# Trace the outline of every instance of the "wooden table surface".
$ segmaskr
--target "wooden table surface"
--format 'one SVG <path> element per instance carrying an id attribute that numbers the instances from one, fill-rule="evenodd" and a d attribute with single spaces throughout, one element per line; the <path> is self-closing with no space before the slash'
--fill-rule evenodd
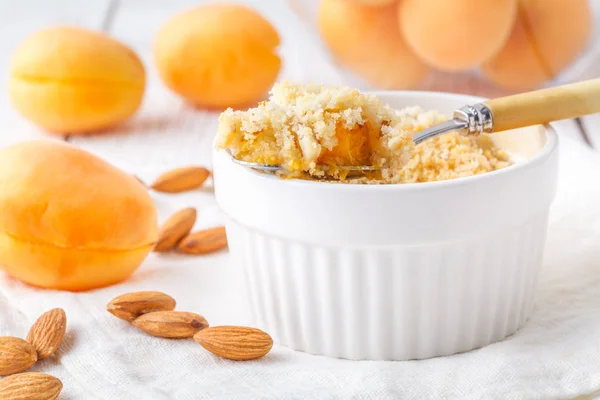
<path id="1" fill-rule="evenodd" d="M 150 179 L 159 172 L 172 167 L 191 164 L 211 164 L 210 144 L 216 130 L 216 113 L 193 109 L 167 90 L 158 77 L 152 61 L 152 40 L 160 25 L 176 13 L 199 4 L 197 0 L 23 0 L 0 0 L 0 113 L 3 128 L 0 132 L 0 146 L 31 138 L 50 137 L 67 141 L 95 153 L 121 167 Z M 50 136 L 19 116 L 9 103 L 6 88 L 10 55 L 22 39 L 36 30 L 52 24 L 73 24 L 104 31 L 125 42 L 139 54 L 146 66 L 148 76 L 146 94 L 142 108 L 134 118 L 106 133 L 93 136 Z M 305 7 L 316 0 L 292 0 L 288 3 L 284 0 L 249 0 L 245 2 L 255 7 L 274 23 L 282 38 L 281 53 L 284 59 L 284 65 L 280 78 L 307 82 L 346 83 L 346 75 L 332 65 L 309 21 L 311 12 Z M 600 144 L 600 118 L 590 117 L 582 120 L 559 122 L 562 134 L 590 144 Z M 479 89 L 473 86 L 473 93 Z M 449 78 L 446 82 L 455 82 Z"/>

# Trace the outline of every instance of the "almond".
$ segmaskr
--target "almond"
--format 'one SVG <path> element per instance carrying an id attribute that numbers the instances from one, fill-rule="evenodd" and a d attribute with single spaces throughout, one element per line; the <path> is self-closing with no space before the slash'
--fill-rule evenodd
<path id="1" fill-rule="evenodd" d="M 59 347 L 63 339 L 66 329 L 67 320 L 64 310 L 60 308 L 55 308 L 41 315 L 32 326 L 27 336 L 27 341 L 36 349 L 38 360 L 42 360 L 47 358 L 54 354 Z"/>
<path id="2" fill-rule="evenodd" d="M 271 349 L 273 345 L 273 341 L 270 335 L 263 331 L 255 328 L 236 326 L 219 326 L 208 328 L 200 331 L 194 335 L 194 340 L 204 347 L 205 349 L 218 356 L 232 360 L 253 360 L 265 356 Z"/>
<path id="3" fill-rule="evenodd" d="M 193 313 L 177 311 L 159 311 L 141 315 L 132 322 L 134 326 L 147 333 L 153 336 L 168 338 L 190 338 L 197 332 L 208 327 L 208 323 L 205 318 L 200 315 Z"/>
<path id="4" fill-rule="evenodd" d="M 37 354 L 35 348 L 28 342 L 20 338 L 8 336 L 0 337 L 0 375 L 9 375 L 25 371 L 37 361 Z"/>
<path id="5" fill-rule="evenodd" d="M 201 187 L 210 175 L 210 171 L 203 167 L 190 166 L 174 169 L 163 174 L 158 177 L 151 186 L 151 188 L 158 192 L 175 193 L 183 192 Z"/>
<path id="6" fill-rule="evenodd" d="M 159 229 L 158 240 L 154 248 L 154 252 L 162 252 L 172 250 L 182 238 L 189 234 L 195 223 L 197 214 L 195 208 L 185 208 L 175 213 L 168 218 Z"/>
<path id="7" fill-rule="evenodd" d="M 146 291 L 142 292 L 135 292 L 129 293 L 116 297 L 107 304 L 107 311 L 119 318 L 128 321 L 132 321 L 143 314 L 160 311 L 170 311 L 174 309 L 176 305 L 176 301 L 170 296 L 164 293 L 155 291 Z"/>
<path id="8" fill-rule="evenodd" d="M 5 400 L 55 400 L 59 395 L 63 386 L 61 381 L 53 376 L 42 373 L 34 372 L 28 372 L 13 375 L 0 380 L 0 399 Z"/>
<path id="9" fill-rule="evenodd" d="M 178 249 L 183 252 L 189 254 L 194 254 L 198 255 L 211 253 L 227 247 L 227 240 L 225 228 L 221 226 L 191 233 L 182 239 L 178 246 Z"/>

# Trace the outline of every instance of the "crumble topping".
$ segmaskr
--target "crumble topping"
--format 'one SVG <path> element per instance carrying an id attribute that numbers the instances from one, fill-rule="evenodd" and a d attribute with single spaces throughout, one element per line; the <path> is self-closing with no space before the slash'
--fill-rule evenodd
<path id="1" fill-rule="evenodd" d="M 423 142 L 412 149 L 409 161 L 400 169 L 396 171 L 387 171 L 387 180 L 391 183 L 406 183 L 438 181 L 470 176 L 497 170 L 511 165 L 510 158 L 506 152 L 495 146 L 493 142 L 488 135 L 483 134 L 475 137 L 462 135 L 456 132 L 451 132 Z M 415 124 L 416 132 L 448 120 L 448 117 L 438 112 L 430 111 L 425 112 L 418 107 L 411 107 L 401 110 L 409 118 L 419 122 Z"/>
<path id="2" fill-rule="evenodd" d="M 257 107 L 244 111 L 227 110 L 220 115 L 217 148 L 229 148 L 235 158 L 247 161 L 282 165 L 287 171 L 322 176 L 324 171 L 323 166 L 333 168 L 337 167 L 367 165 L 398 168 L 408 161 L 408 155 L 413 145 L 411 128 L 404 123 L 401 113 L 389 107 L 372 94 L 362 94 L 358 90 L 345 87 L 332 87 L 316 85 L 298 85 L 287 83 L 274 84 L 268 101 L 260 103 Z"/>
<path id="3" fill-rule="evenodd" d="M 219 130 L 216 144 L 218 149 L 229 149 L 234 157 L 245 161 L 281 165 L 286 171 L 286 177 L 332 179 L 346 183 L 402 183 L 446 180 L 488 172 L 510 165 L 509 156 L 503 151 L 495 147 L 487 136 L 467 137 L 454 133 L 448 133 L 415 146 L 412 137 L 414 133 L 447 120 L 448 117 L 436 111 L 425 111 L 418 107 L 409 107 L 396 111 L 371 94 L 363 94 L 354 88 L 278 83 L 272 88 L 269 99 L 246 111 L 225 110 L 219 117 Z M 342 167 L 369 165 L 379 167 L 379 172 L 356 178 L 348 175 Z"/>

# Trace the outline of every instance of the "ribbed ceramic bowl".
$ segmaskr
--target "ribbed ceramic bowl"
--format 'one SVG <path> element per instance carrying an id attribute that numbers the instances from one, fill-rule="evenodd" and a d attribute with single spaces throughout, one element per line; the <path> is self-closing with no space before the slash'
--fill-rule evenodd
<path id="1" fill-rule="evenodd" d="M 554 196 L 557 176 L 557 136 L 551 129 L 537 126 L 494 135 L 496 143 L 520 159 L 518 163 L 505 169 L 473 177 L 439 182 L 396 185 L 348 185 L 298 180 L 283 180 L 236 165 L 223 151 L 214 153 L 214 176 L 217 201 L 229 220 L 226 227 L 233 262 L 243 273 L 248 304 L 256 326 L 270 333 L 278 344 L 309 353 L 358 360 L 398 360 L 421 359 L 467 351 L 501 340 L 523 326 L 531 311 L 538 272 L 542 261 L 549 207 Z M 380 97 L 395 108 L 415 105 L 450 113 L 457 107 L 482 100 L 468 96 L 423 92 L 379 92 Z"/>

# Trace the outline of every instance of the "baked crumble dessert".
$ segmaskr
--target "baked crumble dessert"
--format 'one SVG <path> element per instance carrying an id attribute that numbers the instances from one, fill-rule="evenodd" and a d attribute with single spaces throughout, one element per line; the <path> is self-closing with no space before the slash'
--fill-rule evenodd
<path id="1" fill-rule="evenodd" d="M 364 94 L 355 89 L 344 87 L 279 83 L 272 88 L 269 99 L 246 111 L 225 110 L 219 117 L 219 130 L 216 144 L 218 149 L 228 149 L 235 158 L 246 161 L 282 166 L 288 177 L 330 179 L 350 183 L 397 183 L 420 182 L 449 179 L 487 172 L 509 165 L 508 155 L 495 147 L 485 136 L 465 137 L 455 133 L 449 133 L 415 146 L 412 137 L 414 133 L 449 119 L 437 111 L 424 111 L 417 106 L 395 111 L 372 94 Z M 380 172 L 357 178 L 347 177 L 344 166 L 376 166 Z"/>
<path id="2" fill-rule="evenodd" d="M 327 166 L 328 175 L 338 167 L 349 166 L 374 166 L 384 168 L 399 168 L 408 161 L 410 149 L 414 146 L 412 139 L 412 128 L 402 121 L 402 116 L 371 94 L 362 94 L 358 90 L 345 87 L 334 87 L 314 85 L 281 84 L 275 84 L 271 91 L 269 100 L 247 111 L 235 111 L 229 109 L 222 113 L 219 119 L 219 133 L 217 143 L 218 148 L 228 148 L 237 159 L 268 164 L 278 164 L 296 176 L 305 173 L 320 177 L 325 173 L 322 167 Z"/>

